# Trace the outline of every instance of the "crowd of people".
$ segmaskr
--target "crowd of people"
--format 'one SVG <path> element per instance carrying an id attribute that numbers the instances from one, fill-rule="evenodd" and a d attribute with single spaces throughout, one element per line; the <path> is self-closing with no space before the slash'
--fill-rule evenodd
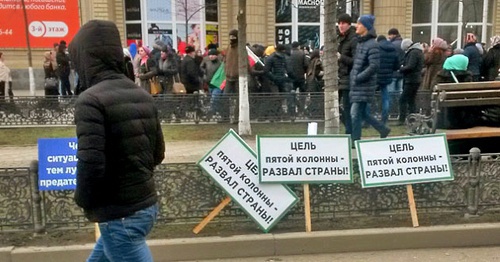
<path id="1" fill-rule="evenodd" d="M 377 35 L 373 26 L 375 17 L 368 15 L 361 16 L 357 22 L 356 26 L 352 26 L 351 16 L 343 14 L 338 17 L 338 28 L 339 92 L 341 119 L 345 127 L 346 134 L 351 134 L 354 141 L 360 138 L 360 132 L 363 121 L 375 127 L 380 133 L 380 137 L 386 137 L 391 130 L 386 126 L 391 105 L 391 96 L 398 97 L 399 108 L 398 125 L 404 125 L 408 114 L 417 113 L 416 102 L 417 92 L 421 90 L 430 91 L 437 83 L 452 83 L 486 81 L 494 81 L 499 76 L 500 60 L 500 36 L 494 36 L 490 39 L 491 43 L 490 48 L 486 50 L 485 45 L 478 42 L 475 33 L 466 33 L 463 49 L 454 48 L 443 39 L 438 37 L 432 39 L 430 44 L 417 42 L 409 38 L 403 39 L 396 28 L 390 29 L 386 35 Z M 370 108 L 371 97 L 375 94 L 375 90 L 380 90 L 381 100 L 380 122 L 371 115 Z"/>
<path id="2" fill-rule="evenodd" d="M 389 118 L 392 98 L 397 97 L 399 105 L 398 124 L 404 125 L 407 115 L 417 112 L 416 99 L 418 90 L 431 90 L 434 85 L 445 82 L 491 81 L 496 79 L 500 65 L 500 36 L 492 36 L 489 50 L 477 40 L 475 33 L 466 33 L 463 49 L 454 48 L 443 39 L 436 36 L 429 44 L 412 41 L 409 37 L 403 40 L 397 28 L 390 29 L 386 35 L 377 35 L 373 27 L 374 17 L 363 16 L 357 21 L 353 21 L 350 15 L 342 14 L 338 16 L 337 38 L 338 42 L 338 82 L 341 119 L 347 134 L 352 134 L 359 117 L 358 104 L 372 99 L 372 89 L 379 91 L 381 103 L 379 115 L 381 124 L 386 125 Z M 184 50 L 177 51 L 158 39 L 150 49 L 139 41 L 123 49 L 125 65 L 124 71 L 130 79 L 153 95 L 167 95 L 180 92 L 174 85 L 181 82 L 186 94 L 206 93 L 211 95 L 210 110 L 206 113 L 207 120 L 218 114 L 220 123 L 229 121 L 231 103 L 236 104 L 237 100 L 224 99 L 224 95 L 238 94 L 238 30 L 230 30 L 229 35 L 229 47 L 222 49 L 213 44 L 208 45 L 203 52 L 197 45 L 187 45 Z M 268 46 L 257 44 L 246 44 L 253 55 L 248 67 L 248 89 L 251 96 L 251 119 L 285 120 L 298 116 L 322 118 L 324 112 L 321 96 L 310 96 L 322 92 L 324 84 L 323 80 L 322 49 L 313 49 L 294 41 L 291 45 L 280 44 Z M 49 96 L 69 96 L 81 93 L 80 82 L 76 73 L 73 92 L 70 81 L 72 65 L 66 43 L 63 39 L 44 54 L 45 94 Z M 0 54 L 0 97 L 8 96 L 13 99 L 11 72 L 4 62 L 4 54 Z M 285 95 L 284 99 L 260 101 L 258 93 L 272 93 Z M 369 102 L 362 118 L 361 123 L 372 122 Z M 151 89 L 152 80 L 160 82 L 161 91 Z M 212 82 L 214 78 L 220 79 L 219 68 L 223 68 L 223 81 Z M 364 86 L 371 91 L 364 93 L 357 90 Z M 363 62 L 358 58 L 362 55 L 366 56 Z M 237 107 L 233 115 L 238 115 Z M 361 30 L 357 27 L 364 27 L 365 31 Z"/>

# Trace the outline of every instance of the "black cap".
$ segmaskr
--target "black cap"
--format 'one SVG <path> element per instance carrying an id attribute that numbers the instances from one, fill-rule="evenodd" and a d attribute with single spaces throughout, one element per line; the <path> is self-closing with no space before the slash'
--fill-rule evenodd
<path id="1" fill-rule="evenodd" d="M 397 31 L 399 30 L 395 28 L 391 28 L 388 32 L 388 35 L 400 35 L 399 31 Z"/>
<path id="2" fill-rule="evenodd" d="M 276 47 L 276 51 L 281 52 L 287 51 L 286 50 L 286 46 L 282 44 L 278 44 Z"/>
<path id="3" fill-rule="evenodd" d="M 187 54 L 188 54 L 195 51 L 195 48 L 193 46 L 189 45 L 187 47 L 186 45 L 185 52 Z"/>
<path id="4" fill-rule="evenodd" d="M 292 43 L 292 48 L 298 48 L 300 46 L 299 42 L 295 41 L 293 42 Z"/>
<path id="5" fill-rule="evenodd" d="M 338 21 L 339 23 L 342 22 L 351 24 L 352 23 L 352 19 L 350 15 L 348 14 L 342 14 L 338 16 Z"/>

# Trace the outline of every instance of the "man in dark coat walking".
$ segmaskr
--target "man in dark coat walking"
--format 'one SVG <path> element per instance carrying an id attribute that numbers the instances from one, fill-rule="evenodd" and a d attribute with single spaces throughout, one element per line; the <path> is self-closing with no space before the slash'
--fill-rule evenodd
<path id="1" fill-rule="evenodd" d="M 380 65 L 379 48 L 377 42 L 375 41 L 376 33 L 373 25 L 376 17 L 369 15 L 363 15 L 358 20 L 356 27 L 356 33 L 360 36 L 355 55 L 353 68 L 350 75 L 350 93 L 351 107 L 352 129 L 351 138 L 355 141 L 361 139 L 361 133 L 363 120 L 374 127 L 380 134 L 381 139 L 387 137 L 390 132 L 390 129 L 370 115 L 368 108 L 373 97 L 374 97 L 377 84 L 377 73 Z"/>
<path id="2" fill-rule="evenodd" d="M 350 15 L 346 14 L 341 14 L 338 18 L 338 28 L 337 32 L 338 36 L 338 63 L 339 67 L 338 71 L 339 83 L 338 82 L 339 90 L 339 99 L 341 119 L 345 127 L 345 134 L 351 134 L 351 122 L 352 124 L 350 113 L 351 105 L 349 97 L 350 84 L 349 83 L 349 76 L 353 66 L 354 56 L 357 44 L 356 28 L 351 25 L 352 19 Z"/>
<path id="3" fill-rule="evenodd" d="M 386 124 L 387 123 L 390 104 L 389 86 L 392 82 L 392 77 L 399 68 L 400 67 L 399 56 L 396 49 L 392 43 L 388 41 L 386 37 L 382 35 L 377 37 L 377 41 L 379 45 L 380 51 L 380 67 L 378 71 L 377 79 L 377 83 L 381 94 L 382 108 L 381 113 L 381 117 L 382 123 Z"/>
<path id="4" fill-rule="evenodd" d="M 88 261 L 154 261 L 145 239 L 155 223 L 158 210 L 157 203 L 158 199 L 154 178 L 154 168 L 164 160 L 165 145 L 156 107 L 151 95 L 127 78 L 123 71 L 124 60 L 119 31 L 113 22 L 101 20 L 91 20 L 80 28 L 70 45 L 71 60 L 75 63 L 75 69 L 79 75 L 83 91 L 79 96 L 75 105 L 75 114 L 76 132 L 78 140 L 75 201 L 84 211 L 85 216 L 92 222 L 97 222 L 101 233 L 91 254 Z"/>

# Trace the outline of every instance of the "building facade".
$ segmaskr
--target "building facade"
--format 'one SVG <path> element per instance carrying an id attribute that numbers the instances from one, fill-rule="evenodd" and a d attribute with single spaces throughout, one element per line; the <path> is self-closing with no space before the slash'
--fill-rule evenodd
<path id="1" fill-rule="evenodd" d="M 162 41 L 177 50 L 182 50 L 188 44 L 194 45 L 197 49 L 203 50 L 208 44 L 216 44 L 223 49 L 228 45 L 228 32 L 237 27 L 238 0 L 66 0 L 78 2 L 81 25 L 92 19 L 102 19 L 114 21 L 118 25 L 124 47 L 133 42 L 141 41 L 145 44 L 151 46 L 157 41 Z M 478 40 L 489 45 L 489 36 L 500 34 L 500 17 L 496 15 L 500 10 L 500 1 L 494 0 L 337 0 L 338 13 L 350 13 L 354 19 L 363 14 L 372 14 L 376 16 L 375 27 L 379 34 L 386 34 L 390 28 L 398 28 L 402 37 L 428 43 L 437 35 L 460 48 L 463 44 L 463 36 L 468 32 L 476 32 Z M 247 42 L 268 45 L 296 41 L 314 48 L 320 47 L 323 43 L 323 25 L 322 0 L 247 0 Z M 28 68 L 27 51 L 26 47 L 12 48 L 0 48 L 8 57 L 8 65 L 14 69 L 24 69 Z M 43 53 L 51 47 L 45 48 L 32 48 L 33 67 L 42 69 Z M 23 23 L 21 16 L 19 23 Z"/>

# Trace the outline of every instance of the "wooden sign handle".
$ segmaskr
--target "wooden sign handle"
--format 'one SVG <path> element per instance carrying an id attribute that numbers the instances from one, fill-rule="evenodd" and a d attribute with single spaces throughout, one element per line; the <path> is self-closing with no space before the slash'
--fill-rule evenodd
<path id="1" fill-rule="evenodd" d="M 413 191 L 412 185 L 410 184 L 408 185 L 407 186 L 407 192 L 409 204 L 410 211 L 413 225 L 413 227 L 419 227 L 419 223 L 418 218 L 415 201 Z"/>
<path id="2" fill-rule="evenodd" d="M 310 201 L 310 197 L 309 184 L 304 184 L 303 186 L 304 200 L 304 204 L 305 222 L 305 226 L 306 232 L 311 232 L 312 228 L 311 223 L 311 216 Z"/>
<path id="3" fill-rule="evenodd" d="M 206 216 L 193 230 L 193 233 L 198 234 L 213 218 L 219 214 L 222 209 L 230 203 L 231 199 L 228 195 L 223 201 Z"/>

